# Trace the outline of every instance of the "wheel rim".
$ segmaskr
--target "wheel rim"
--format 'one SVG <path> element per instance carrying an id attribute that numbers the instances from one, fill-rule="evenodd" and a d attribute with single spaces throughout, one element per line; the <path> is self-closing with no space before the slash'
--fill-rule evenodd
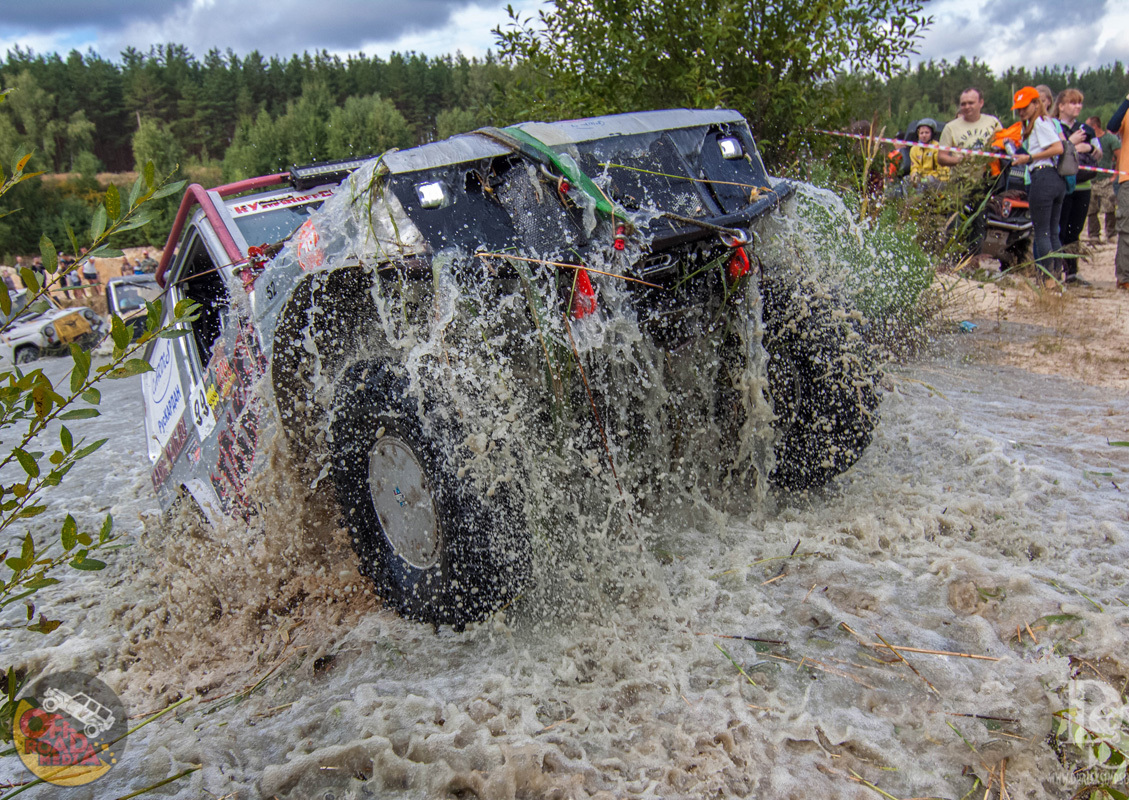
<path id="1" fill-rule="evenodd" d="M 36 352 L 32 349 L 28 348 L 23 348 L 16 355 L 16 363 L 29 363 L 36 360 L 37 356 Z"/>
<path id="2" fill-rule="evenodd" d="M 439 533 L 435 506 L 420 463 L 409 446 L 393 436 L 386 436 L 379 439 L 370 454 L 368 479 L 370 495 L 384 535 L 396 554 L 413 566 L 423 570 L 437 564 L 439 552 Z"/>

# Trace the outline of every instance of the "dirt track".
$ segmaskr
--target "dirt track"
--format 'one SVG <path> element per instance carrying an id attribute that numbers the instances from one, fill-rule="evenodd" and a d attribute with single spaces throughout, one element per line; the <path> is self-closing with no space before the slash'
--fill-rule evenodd
<path id="1" fill-rule="evenodd" d="M 1087 288 L 1068 288 L 1063 294 L 1035 290 L 1031 280 L 1009 277 L 997 283 L 982 283 L 950 275 L 939 277 L 937 285 L 943 319 L 953 324 L 968 320 L 978 325 L 968 341 L 976 358 L 985 362 L 1018 367 L 1040 374 L 1058 375 L 1099 387 L 1106 387 L 1129 394 L 1129 292 L 1116 290 L 1114 279 L 1114 243 L 1103 243 L 1091 249 L 1091 256 L 1080 263 L 1080 274 L 1093 285 Z"/>

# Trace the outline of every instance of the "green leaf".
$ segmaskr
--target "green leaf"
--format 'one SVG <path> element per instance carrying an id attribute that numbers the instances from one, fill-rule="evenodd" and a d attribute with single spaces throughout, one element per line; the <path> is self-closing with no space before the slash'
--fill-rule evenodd
<path id="1" fill-rule="evenodd" d="M 126 326 L 119 316 L 113 315 L 111 322 L 111 336 L 117 349 L 124 350 L 130 343 L 132 336 L 132 330 Z"/>
<path id="2" fill-rule="evenodd" d="M 34 543 L 31 537 L 30 533 L 26 534 L 22 545 L 20 558 L 26 563 L 31 563 L 34 559 Z"/>
<path id="3" fill-rule="evenodd" d="M 121 198 L 117 186 L 111 183 L 105 193 L 103 200 L 103 206 L 111 219 L 115 220 L 121 215 Z"/>
<path id="4" fill-rule="evenodd" d="M 57 466 L 65 459 L 65 452 L 56 450 L 49 457 L 50 463 Z"/>
<path id="5" fill-rule="evenodd" d="M 128 200 L 128 207 L 132 209 L 137 205 L 137 201 L 145 187 L 144 179 L 143 175 L 139 175 L 132 186 Z"/>
<path id="6" fill-rule="evenodd" d="M 78 409 L 71 409 L 61 414 L 58 418 L 65 420 L 73 420 L 94 418 L 100 416 L 100 412 L 96 409 L 90 408 L 80 408 Z"/>
<path id="7" fill-rule="evenodd" d="M 1129 447 L 1129 441 L 1112 441 L 1108 443 L 1112 446 L 1125 447 Z"/>
<path id="8" fill-rule="evenodd" d="M 31 518 L 39 515 L 45 512 L 47 509 L 47 505 L 33 505 L 35 506 L 30 506 L 23 509 L 16 515 L 19 518 Z"/>
<path id="9" fill-rule="evenodd" d="M 11 299 L 7 285 L 4 281 L 0 281 L 0 309 L 6 317 L 11 313 Z"/>
<path id="10" fill-rule="evenodd" d="M 105 562 L 92 558 L 86 557 L 81 560 L 74 560 L 69 564 L 75 569 L 87 571 L 96 571 L 106 568 Z"/>
<path id="11" fill-rule="evenodd" d="M 100 391 L 96 388 L 91 388 L 82 393 L 82 399 L 89 403 L 97 406 L 100 402 Z"/>
<path id="12" fill-rule="evenodd" d="M 1103 764 L 1108 761 L 1112 753 L 1111 749 L 1107 743 L 1101 742 L 1097 749 L 1096 756 L 1099 764 Z"/>
<path id="13" fill-rule="evenodd" d="M 152 222 L 154 215 L 146 211 L 139 211 L 127 221 L 116 228 L 115 232 L 118 233 L 142 227 Z"/>
<path id="14" fill-rule="evenodd" d="M 54 578 L 40 577 L 29 580 L 24 584 L 26 588 L 36 591 L 40 589 L 59 584 L 60 580 Z"/>
<path id="15" fill-rule="evenodd" d="M 191 333 L 190 329 L 182 328 L 171 328 L 159 332 L 157 336 L 161 338 L 170 339 L 180 338 Z"/>
<path id="16" fill-rule="evenodd" d="M 89 547 L 92 543 L 92 538 L 89 533 L 84 532 L 80 532 L 77 536 L 78 542 L 80 543 L 85 547 Z"/>
<path id="17" fill-rule="evenodd" d="M 98 242 L 105 231 L 107 223 L 107 214 L 104 206 L 99 206 L 94 212 L 89 231 L 89 236 L 92 242 Z"/>
<path id="18" fill-rule="evenodd" d="M 72 228 L 68 222 L 64 221 L 64 224 L 67 235 L 71 245 L 71 253 L 78 255 L 80 249 L 77 238 Z M 77 268 L 77 263 L 74 267 Z"/>
<path id="19" fill-rule="evenodd" d="M 25 605 L 27 605 L 27 614 L 26 618 L 29 622 L 34 618 L 34 614 L 35 608 L 34 603 L 29 602 Z"/>
<path id="20" fill-rule="evenodd" d="M 68 514 L 61 528 L 61 542 L 65 551 L 69 551 L 75 547 L 77 543 L 77 525 L 73 517 Z"/>
<path id="21" fill-rule="evenodd" d="M 38 623 L 34 625 L 28 626 L 28 630 L 45 634 L 52 632 L 60 626 L 62 622 L 55 620 L 49 620 L 41 613 Z"/>
<path id="22" fill-rule="evenodd" d="M 99 449 L 108 439 L 101 439 L 83 448 L 76 453 L 75 459 L 79 460 L 88 456 Z"/>
<path id="23" fill-rule="evenodd" d="M 69 453 L 73 448 L 73 437 L 68 428 L 65 425 L 60 428 L 60 442 L 62 445 L 65 452 Z"/>
<path id="24" fill-rule="evenodd" d="M 153 200 L 159 199 L 171 195 L 180 193 L 188 182 L 184 180 L 180 180 L 166 185 L 154 192 L 151 198 Z"/>
<path id="25" fill-rule="evenodd" d="M 91 356 L 76 343 L 71 343 L 70 350 L 74 364 L 71 374 L 70 383 L 70 390 L 72 394 L 79 392 L 85 383 L 88 377 L 91 364 Z"/>
<path id="26" fill-rule="evenodd" d="M 52 274 L 56 271 L 58 264 L 58 257 L 56 249 L 51 240 L 46 235 L 42 235 L 40 241 L 40 252 L 44 268 L 47 272 Z"/>
<path id="27" fill-rule="evenodd" d="M 145 359 L 134 358 L 127 361 L 120 367 L 110 372 L 108 376 L 112 379 L 119 379 L 141 374 L 147 372 L 153 371 L 153 367 Z"/>
<path id="28" fill-rule="evenodd" d="M 24 561 L 17 557 L 11 557 L 6 560 L 5 563 L 13 572 L 17 573 L 22 571 L 26 566 Z"/>
<path id="29" fill-rule="evenodd" d="M 90 257 L 111 258 L 119 258 L 124 255 L 123 251 L 119 249 L 104 245 L 89 253 Z"/>
<path id="30" fill-rule="evenodd" d="M 113 525 L 113 520 L 111 515 L 107 514 L 99 534 L 99 542 L 101 543 L 106 541 L 109 537 L 112 531 Z"/>
<path id="31" fill-rule="evenodd" d="M 152 161 L 148 160 L 143 169 L 143 175 L 148 188 L 152 190 L 155 184 L 155 167 Z"/>
<path id="32" fill-rule="evenodd" d="M 21 466 L 28 475 L 32 478 L 38 477 L 40 473 L 39 467 L 35 459 L 22 448 L 17 447 L 12 450 L 13 455 L 15 455 Z"/>
<path id="33" fill-rule="evenodd" d="M 20 277 L 28 291 L 30 296 L 41 292 L 41 286 L 35 273 L 29 267 L 23 267 L 19 272 Z"/>

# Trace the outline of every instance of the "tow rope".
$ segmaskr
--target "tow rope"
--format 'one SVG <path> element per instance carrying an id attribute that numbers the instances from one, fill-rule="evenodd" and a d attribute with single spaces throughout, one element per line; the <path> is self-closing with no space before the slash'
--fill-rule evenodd
<path id="1" fill-rule="evenodd" d="M 923 144 L 919 142 L 891 138 L 887 138 L 818 129 L 814 129 L 814 132 L 832 136 L 855 139 L 865 141 L 872 141 L 899 146 L 914 146 L 966 155 L 1004 160 L 1011 160 L 1007 153 L 993 152 L 950 146 L 942 146 L 937 143 Z M 1086 166 L 1079 169 L 1111 175 L 1129 174 L 1119 170 Z"/>

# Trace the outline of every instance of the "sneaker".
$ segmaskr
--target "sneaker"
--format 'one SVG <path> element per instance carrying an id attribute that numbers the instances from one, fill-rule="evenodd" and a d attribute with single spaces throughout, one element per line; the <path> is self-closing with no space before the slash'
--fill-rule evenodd
<path id="1" fill-rule="evenodd" d="M 1129 291 L 1129 282 L 1120 282 L 1116 285 L 1118 290 Z"/>
<path id="2" fill-rule="evenodd" d="M 1085 288 L 1089 288 L 1092 287 L 1092 283 L 1076 275 L 1065 277 L 1065 283 L 1070 286 Z"/>

